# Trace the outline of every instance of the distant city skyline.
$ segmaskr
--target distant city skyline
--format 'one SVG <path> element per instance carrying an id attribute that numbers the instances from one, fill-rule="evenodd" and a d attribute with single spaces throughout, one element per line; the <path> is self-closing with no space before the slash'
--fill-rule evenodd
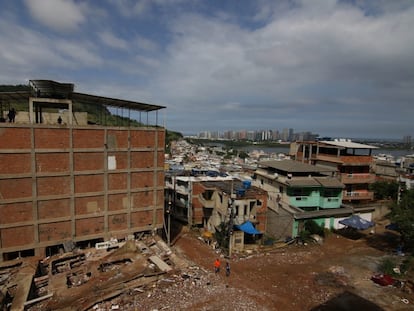
<path id="1" fill-rule="evenodd" d="M 263 141 L 284 141 L 307 140 L 323 139 L 327 140 L 332 139 L 339 139 L 362 140 L 382 141 L 384 140 L 392 142 L 393 141 L 403 143 L 410 145 L 414 143 L 411 135 L 405 135 L 400 138 L 383 138 L 379 137 L 375 138 L 365 137 L 360 137 L 332 136 L 324 136 L 309 131 L 297 132 L 292 128 L 286 128 L 281 130 L 275 129 L 239 130 L 219 131 L 202 131 L 195 134 L 184 135 L 190 137 L 195 137 L 203 139 L 229 139 L 240 140 Z"/>
<path id="2" fill-rule="evenodd" d="M 74 83 L 77 92 L 143 102 L 168 107 L 160 112 L 159 119 L 167 129 L 187 134 L 218 130 L 269 128 L 296 128 L 299 133 L 309 131 L 325 136 L 335 137 L 400 139 L 404 136 L 414 135 L 412 116 L 414 112 L 414 43 L 411 30 L 414 26 L 414 0 L 277 0 L 248 0 L 210 1 L 178 0 L 162 1 L 136 0 L 115 1 L 39 0 L 0 0 L 0 40 L 5 43 L 0 46 L 0 84 L 26 84 L 31 79 L 44 79 Z M 139 119 L 139 114 L 132 114 L 132 118 Z"/>

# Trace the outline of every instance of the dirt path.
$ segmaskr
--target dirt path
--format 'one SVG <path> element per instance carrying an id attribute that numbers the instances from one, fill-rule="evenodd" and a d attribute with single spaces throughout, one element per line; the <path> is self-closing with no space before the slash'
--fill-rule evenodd
<path id="1" fill-rule="evenodd" d="M 159 311 L 163 310 L 202 311 L 248 311 L 252 310 L 269 311 L 277 310 L 288 311 L 347 311 L 414 310 L 414 294 L 408 294 L 397 288 L 379 286 L 370 280 L 382 259 L 393 251 L 385 235 L 377 234 L 354 240 L 332 233 L 324 240 L 323 244 L 291 245 L 282 248 L 272 247 L 260 248 L 250 254 L 236 254 L 229 260 L 231 267 L 231 275 L 226 277 L 224 267 L 227 258 L 201 240 L 199 232 L 182 230 L 171 248 L 172 252 L 185 263 L 182 269 L 176 269 L 164 275 L 160 280 L 138 288 L 130 288 L 117 298 L 97 305 L 98 310 L 111 310 L 115 306 L 122 306 L 121 310 Z M 223 265 L 220 273 L 214 274 L 214 260 L 219 257 Z"/>
<path id="2" fill-rule="evenodd" d="M 213 275 L 212 282 L 226 285 L 224 291 L 211 296 L 207 293 L 203 295 L 203 300 L 198 297 L 193 298 L 194 304 L 185 310 L 241 310 L 236 306 L 243 300 L 247 305 L 243 310 L 253 310 L 257 308 L 261 310 L 326 310 L 321 305 L 336 297 L 347 301 L 348 307 L 352 308 L 352 304 L 364 305 L 364 310 L 413 310 L 414 300 L 412 296 L 408 296 L 397 289 L 380 287 L 372 282 L 370 278 L 376 270 L 377 265 L 386 253 L 367 244 L 367 239 L 352 240 L 333 234 L 324 241 L 323 245 L 313 244 L 305 246 L 289 246 L 285 248 L 270 249 L 245 257 L 235 257 L 230 260 L 231 268 L 231 277 L 226 277 L 223 270 L 218 277 L 213 274 L 213 262 L 220 255 L 207 245 L 201 241 L 192 233 L 187 233 L 180 238 L 175 245 L 174 249 L 196 265 L 201 267 Z M 400 301 L 404 298 L 409 298 L 413 304 L 408 306 Z M 337 306 L 331 310 L 340 310 Z M 221 258 L 223 264 L 226 259 Z"/>

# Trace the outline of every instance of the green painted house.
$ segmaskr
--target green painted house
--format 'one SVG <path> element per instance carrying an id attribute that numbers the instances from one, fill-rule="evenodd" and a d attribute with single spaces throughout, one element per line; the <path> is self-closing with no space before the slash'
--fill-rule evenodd
<path id="1" fill-rule="evenodd" d="M 328 166 L 322 166 L 312 165 L 291 160 L 274 160 L 260 162 L 254 174 L 254 185 L 262 188 L 266 190 L 268 194 L 267 234 L 278 239 L 282 239 L 288 237 L 297 237 L 307 221 L 312 220 L 324 227 L 330 229 L 338 227 L 338 221 L 347 217 L 353 213 L 352 208 L 342 204 L 342 197 L 344 185 L 339 180 L 336 169 Z"/>

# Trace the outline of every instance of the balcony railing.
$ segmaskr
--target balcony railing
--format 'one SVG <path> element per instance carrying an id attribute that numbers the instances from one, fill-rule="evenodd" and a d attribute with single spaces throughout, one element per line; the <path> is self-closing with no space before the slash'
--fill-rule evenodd
<path id="1" fill-rule="evenodd" d="M 366 173 L 342 173 L 341 176 L 341 182 L 345 184 L 350 184 L 367 183 L 371 183 L 375 182 L 375 176 L 374 174 Z"/>
<path id="2" fill-rule="evenodd" d="M 373 200 L 374 196 L 374 192 L 370 191 L 362 190 L 364 191 L 353 191 L 349 192 L 345 191 L 343 193 L 343 200 Z"/>

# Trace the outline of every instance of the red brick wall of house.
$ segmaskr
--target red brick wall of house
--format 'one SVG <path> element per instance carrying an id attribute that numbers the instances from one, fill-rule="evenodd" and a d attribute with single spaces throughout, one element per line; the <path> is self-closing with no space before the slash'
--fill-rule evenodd
<path id="1" fill-rule="evenodd" d="M 33 208 L 31 202 L 26 202 L 22 203 L 14 203 L 6 205 L 7 204 L 0 205 L 0 225 L 12 223 L 16 223 L 29 221 L 33 221 Z M 11 209 L 14 212 L 10 212 Z"/>
<path id="2" fill-rule="evenodd" d="M 42 201 L 38 201 L 37 208 L 38 206 L 38 218 L 41 220 L 49 219 L 54 218 L 67 217 L 71 215 L 70 210 L 70 201 L 69 197 L 64 199 L 55 199 Z"/>
<path id="3" fill-rule="evenodd" d="M 108 195 L 108 210 L 111 211 L 122 210 L 127 208 L 128 206 L 128 196 L 124 193 L 120 193 L 122 194 L 112 194 Z"/>
<path id="4" fill-rule="evenodd" d="M 70 168 L 69 157 L 69 153 L 40 153 L 36 155 L 36 172 L 41 173 L 64 172 L 69 172 Z M 30 165 L 30 159 L 29 162 Z"/>
<path id="5" fill-rule="evenodd" d="M 128 234 L 162 227 L 163 222 L 164 188 L 164 129 L 85 127 L 73 128 L 46 126 L 0 125 L 0 164 L 0 262 L 4 253 L 33 248 L 43 250 L 49 245 L 53 246 L 67 240 L 81 241 L 85 239 L 108 238 L 112 236 L 124 237 Z M 109 160 L 113 156 L 115 160 L 116 166 L 107 171 Z"/>

